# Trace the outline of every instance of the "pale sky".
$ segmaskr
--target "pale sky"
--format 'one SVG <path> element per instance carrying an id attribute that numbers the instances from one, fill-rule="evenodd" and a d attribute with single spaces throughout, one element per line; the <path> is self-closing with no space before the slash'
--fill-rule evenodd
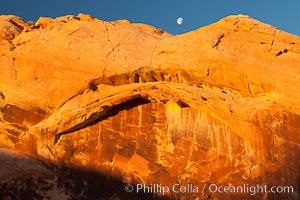
<path id="1" fill-rule="evenodd" d="M 69 14 L 76 15 L 79 13 L 84 13 L 89 14 L 97 18 L 108 21 L 120 19 L 127 19 L 133 22 L 146 23 L 162 29 L 173 34 L 178 34 L 190 31 L 215 22 L 224 17 L 234 14 L 245 14 L 281 29 L 294 34 L 300 35 L 300 0 L 216 0 L 148 0 L 80 0 L 73 1 L 71 0 L 45 0 L 41 1 L 35 0 L 0 0 L 0 14 L 12 14 L 20 16 L 28 21 L 35 21 L 41 16 L 55 17 Z M 183 17 L 183 23 L 180 25 L 176 24 L 179 17 Z"/>

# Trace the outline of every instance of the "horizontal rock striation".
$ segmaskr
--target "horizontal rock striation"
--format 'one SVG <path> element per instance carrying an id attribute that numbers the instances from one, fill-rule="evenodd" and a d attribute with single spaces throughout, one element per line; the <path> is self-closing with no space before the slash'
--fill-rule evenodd
<path id="1" fill-rule="evenodd" d="M 41 17 L 37 22 L 26 22 L 17 16 L 0 16 L 0 61 L 1 65 L 0 82 L 0 146 L 17 151 L 30 156 L 34 163 L 36 159 L 49 160 L 56 166 L 64 166 L 89 170 L 120 181 L 119 185 L 129 183 L 162 184 L 170 187 L 175 184 L 185 185 L 192 184 L 201 188 L 205 185 L 213 184 L 233 186 L 247 185 L 285 185 L 294 187 L 294 193 L 259 193 L 253 196 L 248 193 L 229 194 L 213 193 L 207 190 L 196 193 L 170 193 L 166 197 L 172 199 L 293 199 L 299 198 L 300 140 L 300 38 L 243 15 L 229 16 L 213 24 L 185 34 L 174 36 L 154 27 L 142 24 L 134 24 L 126 20 L 107 22 L 96 19 L 88 15 L 80 14 L 76 16 L 65 16 L 54 19 Z M 59 192 L 75 195 L 75 186 Z M 103 193 L 95 196 L 86 196 L 97 199 L 103 194 L 107 198 L 113 196 L 116 191 L 112 190 L 111 196 Z M 67 182 L 72 181 L 82 184 L 82 180 L 63 177 Z M 123 193 L 118 198 L 130 198 Z M 44 198 L 49 195 L 44 187 Z M 33 186 L 40 190 L 36 180 Z M 56 172 L 58 177 L 64 172 Z M 87 187 L 92 187 L 90 181 Z"/>

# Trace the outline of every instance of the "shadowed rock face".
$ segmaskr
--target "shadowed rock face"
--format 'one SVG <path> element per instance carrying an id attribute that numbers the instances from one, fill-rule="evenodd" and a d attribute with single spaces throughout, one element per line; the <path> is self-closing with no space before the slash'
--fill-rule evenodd
<path id="1" fill-rule="evenodd" d="M 159 197 L 152 194 L 142 194 L 126 193 L 124 189 L 125 183 L 120 180 L 107 175 L 103 175 L 96 171 L 62 165 L 58 165 L 52 162 L 44 161 L 25 156 L 14 151 L 0 148 L 0 159 L 1 163 L 0 178 L 0 195 L 2 199 L 58 199 L 62 200 L 75 199 L 87 200 L 92 199 L 147 199 L 151 200 L 156 199 L 168 199 Z"/>
<path id="2" fill-rule="evenodd" d="M 120 188 L 106 193 L 85 193 L 86 197 L 98 199 L 102 198 L 135 198 L 126 196 L 123 189 L 126 183 L 159 184 L 170 187 L 175 184 L 198 186 L 199 192 L 169 193 L 165 197 L 173 199 L 295 199 L 299 198 L 300 140 L 300 78 L 300 38 L 284 32 L 243 15 L 227 17 L 216 23 L 182 35 L 174 36 L 150 26 L 122 21 L 106 22 L 81 14 L 77 16 L 67 16 L 54 19 L 40 18 L 34 25 L 14 16 L 0 16 L 0 59 L 1 63 L 0 86 L 0 143 L 2 147 L 13 149 L 31 157 L 33 163 L 37 159 L 47 159 L 53 162 L 44 174 L 54 174 L 58 177 L 62 176 L 62 183 L 84 184 L 93 190 L 94 179 L 86 178 L 94 175 L 80 172 L 78 168 L 119 181 L 116 185 L 111 181 L 101 183 Z M 207 189 L 210 184 L 234 186 L 251 185 L 285 185 L 294 187 L 294 194 L 262 193 L 254 195 L 239 193 L 230 194 L 212 193 Z M 75 186 L 69 187 L 65 185 L 65 189 L 58 194 L 71 194 L 82 200 Z M 80 175 L 78 179 L 62 175 L 65 169 L 52 171 L 63 166 Z M 8 193 L 17 189 L 5 178 L 1 185 Z M 34 179 L 32 187 L 48 195 L 50 189 L 38 187 L 43 183 Z M 40 172 L 32 170 L 33 176 Z M 113 196 L 122 190 L 122 195 Z M 10 163 L 6 157 L 2 161 Z M 42 175 L 41 180 L 48 179 Z"/>

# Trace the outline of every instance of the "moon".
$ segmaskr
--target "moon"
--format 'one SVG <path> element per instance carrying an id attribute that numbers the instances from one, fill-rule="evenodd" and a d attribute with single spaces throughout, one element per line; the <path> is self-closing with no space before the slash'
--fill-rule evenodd
<path id="1" fill-rule="evenodd" d="M 183 23 L 183 18 L 181 17 L 180 16 L 177 20 L 177 24 L 180 25 Z"/>

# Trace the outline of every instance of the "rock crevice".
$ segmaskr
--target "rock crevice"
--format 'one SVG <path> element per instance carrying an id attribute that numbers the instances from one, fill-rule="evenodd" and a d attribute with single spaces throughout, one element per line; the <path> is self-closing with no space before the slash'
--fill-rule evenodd
<path id="1" fill-rule="evenodd" d="M 9 148 L 30 155 L 35 159 L 47 159 L 52 161 L 58 166 L 67 166 L 97 172 L 108 178 L 113 177 L 126 183 L 162 184 L 168 186 L 191 183 L 200 187 L 206 184 L 233 185 L 252 184 L 271 185 L 294 185 L 295 194 L 256 194 L 252 199 L 294 199 L 299 194 L 300 102 L 300 67 L 300 38 L 243 15 L 227 17 L 215 23 L 181 35 L 173 36 L 164 31 L 148 25 L 131 23 L 126 20 L 105 22 L 88 15 L 79 14 L 78 16 L 64 16 L 53 19 L 41 17 L 36 23 L 27 23 L 17 16 L 0 16 L 0 61 L 1 65 L 0 82 L 0 147 Z M 167 198 L 174 199 L 210 198 L 219 199 L 249 199 L 249 194 L 238 194 L 222 195 L 205 191 L 201 194 L 169 194 Z M 0 179 L 0 188 L 6 188 Z M 80 196 L 73 187 L 74 196 Z M 70 179 L 61 176 L 62 181 Z M 91 199 L 100 197 L 91 195 Z"/>

